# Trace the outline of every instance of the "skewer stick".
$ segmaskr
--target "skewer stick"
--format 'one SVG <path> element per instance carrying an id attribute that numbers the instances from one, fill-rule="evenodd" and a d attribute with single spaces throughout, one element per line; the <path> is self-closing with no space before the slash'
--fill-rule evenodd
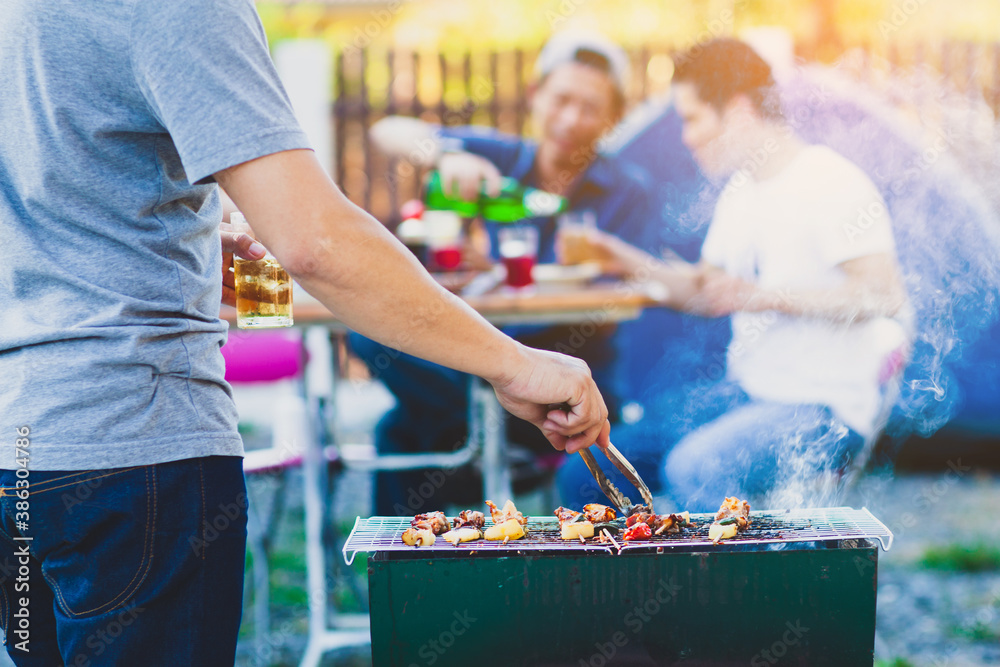
<path id="1" fill-rule="evenodd" d="M 586 542 L 584 538 L 581 534 L 578 534 L 578 538 L 581 544 L 586 544 Z"/>
<path id="2" fill-rule="evenodd" d="M 602 529 L 602 534 L 609 539 L 619 552 L 621 551 L 621 548 L 610 533 L 606 528 Z"/>
<path id="3" fill-rule="evenodd" d="M 503 541 L 502 544 L 502 545 L 506 545 L 508 542 L 510 538 L 510 536 L 505 536 Z"/>

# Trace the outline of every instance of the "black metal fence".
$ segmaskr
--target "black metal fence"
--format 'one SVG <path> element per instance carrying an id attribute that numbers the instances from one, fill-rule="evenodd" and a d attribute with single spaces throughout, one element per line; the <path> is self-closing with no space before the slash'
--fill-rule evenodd
<path id="1" fill-rule="evenodd" d="M 429 54 L 395 50 L 354 49 L 337 54 L 335 64 L 335 101 L 333 109 L 336 178 L 351 200 L 391 226 L 398 221 L 399 204 L 418 195 L 420 174 L 406 162 L 386 159 L 373 148 L 366 133 L 371 124 L 387 115 L 406 115 L 445 125 L 480 124 L 519 134 L 528 129 L 528 100 L 536 51 L 519 50 Z M 925 72 L 959 93 L 983 99 L 996 116 L 1000 110 L 1000 44 L 945 42 L 934 44 L 925 43 L 864 45 L 844 53 L 838 65 L 861 81 L 877 85 L 895 71 Z M 632 70 L 627 99 L 630 105 L 667 89 L 672 69 L 669 44 L 630 50 Z M 796 55 L 807 62 L 814 60 L 819 49 L 800 44 Z"/>

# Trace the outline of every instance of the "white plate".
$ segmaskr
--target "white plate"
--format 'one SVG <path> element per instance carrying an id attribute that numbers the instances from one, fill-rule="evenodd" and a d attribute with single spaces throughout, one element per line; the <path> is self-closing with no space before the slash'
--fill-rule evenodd
<path id="1" fill-rule="evenodd" d="M 601 276 L 601 267 L 599 263 L 593 262 L 588 262 L 574 265 L 546 264 L 540 264 L 533 267 L 532 276 L 536 284 L 542 287 L 577 286 L 585 284 Z"/>

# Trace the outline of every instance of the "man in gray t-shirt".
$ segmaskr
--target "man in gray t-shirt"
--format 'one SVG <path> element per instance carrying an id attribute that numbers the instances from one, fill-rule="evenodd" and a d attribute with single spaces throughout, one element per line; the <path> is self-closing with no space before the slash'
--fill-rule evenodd
<path id="1" fill-rule="evenodd" d="M 246 507 L 235 413 L 219 350 L 227 332 L 219 314 L 221 268 L 219 182 L 248 218 L 261 240 L 303 285 L 349 326 L 379 341 L 491 381 L 504 407 L 538 425 L 556 448 L 571 451 L 607 440 L 606 409 L 582 362 L 525 348 L 499 333 L 435 283 L 380 224 L 348 201 L 317 165 L 269 60 L 265 37 L 251 0 L 47 0 L 11 0 L 0 7 L 0 359 L 0 560 L 29 567 L 28 588 L 5 577 L 0 615 L 11 657 L 20 664 L 232 665 L 240 611 Z M 30 631 L 16 618 L 21 606 L 30 611 Z M 120 637 L 105 632 L 112 622 L 124 628 Z M 570 412 L 548 411 L 550 404 L 568 404 Z"/>

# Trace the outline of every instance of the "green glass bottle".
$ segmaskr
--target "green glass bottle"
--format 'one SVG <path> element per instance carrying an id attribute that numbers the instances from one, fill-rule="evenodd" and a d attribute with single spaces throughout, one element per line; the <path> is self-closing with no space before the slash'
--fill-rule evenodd
<path id="1" fill-rule="evenodd" d="M 524 186 L 515 179 L 507 177 L 502 179 L 500 195 L 496 198 L 481 194 L 478 200 L 473 202 L 460 199 L 444 192 L 439 172 L 434 171 L 430 173 L 425 195 L 425 202 L 427 210 L 448 210 L 453 211 L 464 217 L 475 217 L 481 215 L 484 219 L 502 223 L 512 223 L 526 218 L 555 215 L 566 210 L 568 205 L 567 200 L 563 197 L 534 188 Z"/>

